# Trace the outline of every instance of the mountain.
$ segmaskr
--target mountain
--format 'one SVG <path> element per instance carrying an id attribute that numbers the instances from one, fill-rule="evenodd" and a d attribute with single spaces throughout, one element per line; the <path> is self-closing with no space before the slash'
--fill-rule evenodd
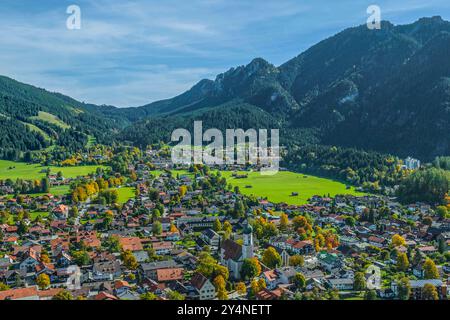
<path id="1" fill-rule="evenodd" d="M 277 67 L 261 58 L 256 58 L 247 65 L 233 68 L 211 80 L 202 80 L 189 90 L 174 98 L 155 102 L 141 107 L 119 109 L 112 106 L 99 106 L 82 103 L 63 95 L 26 85 L 0 76 L 0 156 L 4 157 L 5 150 L 38 150 L 55 143 L 72 149 L 85 145 L 89 135 L 104 143 L 120 140 L 143 146 L 163 140 L 168 141 L 173 128 L 192 127 L 193 120 L 203 120 L 205 129 L 209 127 L 225 128 L 281 128 L 280 140 L 288 145 L 317 144 L 350 147 L 430 160 L 436 156 L 450 154 L 450 23 L 439 17 L 421 18 L 412 24 L 396 26 L 384 20 L 381 30 L 370 30 L 364 25 L 347 29 L 318 43 L 296 57 Z"/>
<path id="2" fill-rule="evenodd" d="M 261 58 L 255 59 L 248 65 L 235 68 L 217 76 L 215 80 L 202 80 L 190 90 L 175 98 L 157 102 L 135 109 L 123 109 L 118 111 L 132 122 L 149 116 L 153 126 L 158 123 L 157 119 L 163 116 L 166 122 L 174 117 L 187 119 L 204 117 L 210 119 L 211 111 L 217 116 L 229 114 L 232 106 L 245 105 L 247 110 L 251 109 L 282 127 L 287 135 L 298 130 L 314 133 L 321 143 L 375 150 L 405 156 L 409 155 L 428 160 L 435 156 L 450 153 L 450 86 L 450 62 L 449 57 L 450 35 L 450 23 L 439 17 L 421 19 L 411 24 L 395 26 L 387 21 L 383 22 L 381 30 L 369 30 L 365 25 L 347 29 L 319 43 L 281 66 L 276 67 Z M 134 126 L 139 130 L 145 130 L 145 121 L 140 120 Z M 134 131 L 133 126 L 126 129 L 128 140 Z M 139 144 L 143 141 L 130 139 Z M 237 118 L 241 114 L 234 112 Z"/>
<path id="3" fill-rule="evenodd" d="M 90 105 L 79 102 L 69 97 L 56 93 L 52 93 L 45 90 L 21 83 L 6 77 L 0 77 L 0 157 L 15 159 L 24 151 L 39 150 L 56 144 L 74 150 L 83 148 L 87 143 L 89 135 L 101 142 L 108 143 L 111 136 L 119 132 L 119 130 L 130 123 L 126 120 L 111 113 L 111 107 Z"/>

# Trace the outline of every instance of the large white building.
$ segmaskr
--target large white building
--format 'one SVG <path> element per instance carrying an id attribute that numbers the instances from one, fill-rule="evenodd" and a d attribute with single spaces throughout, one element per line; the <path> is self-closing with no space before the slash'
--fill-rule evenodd
<path id="1" fill-rule="evenodd" d="M 407 169 L 412 170 L 419 169 L 421 165 L 421 164 L 420 160 L 409 157 L 407 157 L 404 162 L 404 167 Z"/>

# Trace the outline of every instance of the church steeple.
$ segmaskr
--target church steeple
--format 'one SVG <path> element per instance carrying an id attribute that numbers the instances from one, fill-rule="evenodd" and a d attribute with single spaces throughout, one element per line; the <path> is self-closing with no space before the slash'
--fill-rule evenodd
<path id="1" fill-rule="evenodd" d="M 253 229 L 247 221 L 247 223 L 243 231 L 243 242 L 242 251 L 243 257 L 244 259 L 251 258 L 254 256 L 254 252 L 253 233 Z"/>

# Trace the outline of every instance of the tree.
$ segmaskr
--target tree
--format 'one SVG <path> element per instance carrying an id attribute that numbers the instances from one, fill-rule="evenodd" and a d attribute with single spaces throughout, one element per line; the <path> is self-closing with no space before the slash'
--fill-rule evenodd
<path id="1" fill-rule="evenodd" d="M 160 217 L 161 215 L 161 211 L 159 209 L 155 208 L 152 213 L 153 220 L 154 219 L 156 219 Z"/>
<path id="2" fill-rule="evenodd" d="M 243 295 L 247 293 L 247 288 L 244 282 L 238 282 L 237 284 L 236 282 L 235 289 L 239 294 Z"/>
<path id="3" fill-rule="evenodd" d="M 240 200 L 239 200 L 235 202 L 234 209 L 232 213 L 234 218 L 239 218 L 244 216 L 245 212 L 245 208 L 243 202 Z"/>
<path id="4" fill-rule="evenodd" d="M 68 291 L 67 290 L 63 290 L 59 292 L 54 296 L 53 296 L 52 300 L 73 300 L 73 298 L 72 294 Z"/>
<path id="5" fill-rule="evenodd" d="M 87 265 L 90 263 L 90 257 L 88 253 L 84 250 L 80 250 L 73 253 L 72 257 L 73 257 L 75 262 L 78 266 L 82 266 Z"/>
<path id="6" fill-rule="evenodd" d="M 439 253 L 444 254 L 446 252 L 447 246 L 445 239 L 442 236 L 440 239 L 439 237 L 438 244 L 438 249 Z"/>
<path id="7" fill-rule="evenodd" d="M 365 292 L 364 299 L 366 300 L 377 300 L 377 295 L 375 290 L 369 290 Z"/>
<path id="8" fill-rule="evenodd" d="M 5 291 L 10 289 L 10 287 L 4 283 L 2 282 L 0 282 L 0 291 Z"/>
<path id="9" fill-rule="evenodd" d="M 79 211 L 78 212 L 78 208 L 77 206 L 73 206 L 69 211 L 69 216 L 73 218 L 74 218 L 78 217 Z"/>
<path id="10" fill-rule="evenodd" d="M 304 289 L 306 286 L 306 280 L 303 274 L 301 273 L 296 273 L 296 275 L 294 277 L 294 284 L 300 289 Z"/>
<path id="11" fill-rule="evenodd" d="M 230 234 L 231 236 L 232 230 L 232 226 L 230 222 L 229 221 L 225 221 L 223 225 L 222 231 L 223 230 L 225 232 L 226 238 L 229 238 Z"/>
<path id="12" fill-rule="evenodd" d="M 160 221 L 154 221 L 152 227 L 152 231 L 154 235 L 160 235 L 162 232 L 162 225 Z"/>
<path id="13" fill-rule="evenodd" d="M 214 231 L 218 232 L 222 230 L 222 225 L 219 219 L 217 217 L 215 221 L 214 220 L 213 229 Z"/>
<path id="14" fill-rule="evenodd" d="M 356 272 L 358 273 L 355 273 L 354 282 L 354 290 L 359 291 L 365 290 L 366 288 L 366 279 L 364 273 L 360 272 Z"/>
<path id="15" fill-rule="evenodd" d="M 428 216 L 424 218 L 423 218 L 422 222 L 424 225 L 431 226 L 433 222 L 432 218 Z"/>
<path id="16" fill-rule="evenodd" d="M 174 226 L 176 225 L 172 223 L 170 226 L 169 231 L 169 232 L 174 233 L 178 232 L 178 230 L 176 226 Z"/>
<path id="17" fill-rule="evenodd" d="M 122 260 L 124 264 L 127 269 L 133 270 L 137 269 L 138 265 L 138 263 L 135 257 L 131 251 L 130 250 L 126 250 L 122 252 L 121 257 Z"/>
<path id="18" fill-rule="evenodd" d="M 426 259 L 423 266 L 424 272 L 424 278 L 427 279 L 439 279 L 440 277 L 439 272 L 433 260 L 429 258 L 426 258 Z"/>
<path id="19" fill-rule="evenodd" d="M 287 231 L 289 226 L 289 219 L 287 214 L 283 213 L 282 213 L 280 218 L 279 229 L 281 231 Z"/>
<path id="20" fill-rule="evenodd" d="M 314 240 L 315 251 L 316 249 L 317 253 L 322 248 L 325 246 L 325 237 L 320 233 L 318 234 L 317 234 Z"/>
<path id="21" fill-rule="evenodd" d="M 401 271 L 407 271 L 409 266 L 409 261 L 407 256 L 406 253 L 399 252 L 397 256 L 397 268 Z"/>
<path id="22" fill-rule="evenodd" d="M 346 217 L 345 220 L 346 224 L 352 227 L 355 226 L 356 222 L 356 219 L 354 217 L 350 216 Z"/>
<path id="23" fill-rule="evenodd" d="M 43 290 L 50 286 L 50 279 L 48 275 L 44 273 L 42 273 L 37 277 L 36 282 L 40 289 Z"/>
<path id="24" fill-rule="evenodd" d="M 260 291 L 265 288 L 266 288 L 266 284 L 264 279 L 262 278 L 258 279 L 260 280 L 255 279 L 251 282 L 250 287 L 250 293 L 253 297 L 254 296 Z"/>
<path id="25" fill-rule="evenodd" d="M 439 218 L 444 219 L 445 219 L 448 213 L 447 207 L 443 206 L 438 206 L 436 209 L 436 214 L 437 214 Z"/>
<path id="26" fill-rule="evenodd" d="M 42 178 L 41 183 L 41 192 L 44 193 L 48 193 L 50 190 L 50 183 L 48 178 L 47 177 L 43 177 L 45 178 Z"/>
<path id="27" fill-rule="evenodd" d="M 185 300 L 185 296 L 180 293 L 176 291 L 171 290 L 170 292 L 169 290 L 168 296 L 169 300 Z"/>
<path id="28" fill-rule="evenodd" d="M 397 287 L 399 288 L 397 290 L 398 294 L 398 298 L 401 300 L 409 300 L 409 298 L 411 294 L 411 288 L 409 279 L 406 276 L 398 281 Z"/>
<path id="29" fill-rule="evenodd" d="M 140 295 L 140 300 L 156 300 L 158 299 L 157 295 L 154 294 L 150 292 L 146 292 L 146 293 Z"/>
<path id="30" fill-rule="evenodd" d="M 438 300 L 439 298 L 439 296 L 436 287 L 433 285 L 428 283 L 424 285 L 423 290 L 422 296 L 423 300 Z"/>
<path id="31" fill-rule="evenodd" d="M 179 189 L 179 194 L 182 199 L 186 194 L 187 192 L 187 187 L 184 185 L 182 186 L 180 186 Z"/>
<path id="32" fill-rule="evenodd" d="M 217 276 L 219 275 L 223 277 L 225 281 L 227 281 L 229 277 L 229 271 L 227 267 L 221 265 L 217 263 L 214 265 L 213 276 Z"/>
<path id="33" fill-rule="evenodd" d="M 312 228 L 306 217 L 302 216 L 297 216 L 293 218 L 292 223 L 295 229 L 296 230 L 301 229 L 305 229 L 303 230 L 308 231 L 312 229 Z"/>
<path id="34" fill-rule="evenodd" d="M 46 254 L 41 254 L 41 262 L 46 263 L 50 263 L 50 259 L 48 255 Z"/>
<path id="35" fill-rule="evenodd" d="M 228 300 L 228 293 L 226 289 L 224 288 L 220 288 L 217 292 L 217 298 L 220 300 Z"/>
<path id="36" fill-rule="evenodd" d="M 405 203 L 422 202 L 426 202 L 432 204 L 443 203 L 446 195 L 449 189 L 450 184 L 448 174 L 445 170 L 433 168 L 416 171 L 410 175 L 399 184 L 398 195 L 401 201 Z"/>
<path id="37" fill-rule="evenodd" d="M 212 276 L 216 268 L 217 262 L 210 254 L 210 253 L 204 251 L 199 254 L 199 257 L 196 271 L 202 274 L 206 277 L 208 278 Z"/>
<path id="38" fill-rule="evenodd" d="M 304 260 L 303 256 L 299 255 L 294 255 L 289 258 L 289 265 L 295 267 L 302 267 L 304 264 Z"/>
<path id="39" fill-rule="evenodd" d="M 401 236 L 397 234 L 395 234 L 392 238 L 392 244 L 396 247 L 400 246 L 404 246 L 406 243 L 405 239 Z"/>
<path id="40" fill-rule="evenodd" d="M 111 236 L 104 240 L 104 241 L 102 244 L 103 247 L 107 249 L 110 253 L 119 252 L 121 251 L 121 247 L 119 239 L 119 237 L 115 236 Z"/>
<path id="41" fill-rule="evenodd" d="M 217 298 L 220 300 L 227 300 L 228 298 L 228 294 L 226 288 L 226 282 L 222 275 L 218 275 L 213 281 L 215 287 L 217 292 Z"/>
<path id="42" fill-rule="evenodd" d="M 280 266 L 282 261 L 280 254 L 277 252 L 275 248 L 271 247 L 268 247 L 264 252 L 263 256 L 262 261 L 267 267 L 271 268 L 275 268 L 276 266 Z"/>
<path id="43" fill-rule="evenodd" d="M 245 279 L 251 279 L 258 276 L 261 272 L 261 266 L 257 258 L 253 257 L 254 258 L 244 259 L 241 270 L 241 276 Z"/>

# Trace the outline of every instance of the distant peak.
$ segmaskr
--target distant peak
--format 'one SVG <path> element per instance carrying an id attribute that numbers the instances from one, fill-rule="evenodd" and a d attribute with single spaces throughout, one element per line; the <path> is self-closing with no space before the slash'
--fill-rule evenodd
<path id="1" fill-rule="evenodd" d="M 264 59 L 260 57 L 253 59 L 249 64 L 248 66 L 257 65 L 261 66 L 262 65 L 270 65 L 270 63 Z"/>
<path id="2" fill-rule="evenodd" d="M 443 20 L 441 16 L 434 16 L 430 17 L 425 17 L 421 18 L 416 22 L 419 23 L 441 23 L 446 21 L 444 20 Z"/>
<path id="3" fill-rule="evenodd" d="M 245 68 L 246 70 L 252 73 L 257 72 L 261 70 L 267 70 L 274 67 L 273 65 L 264 59 L 262 58 L 254 58 Z"/>

